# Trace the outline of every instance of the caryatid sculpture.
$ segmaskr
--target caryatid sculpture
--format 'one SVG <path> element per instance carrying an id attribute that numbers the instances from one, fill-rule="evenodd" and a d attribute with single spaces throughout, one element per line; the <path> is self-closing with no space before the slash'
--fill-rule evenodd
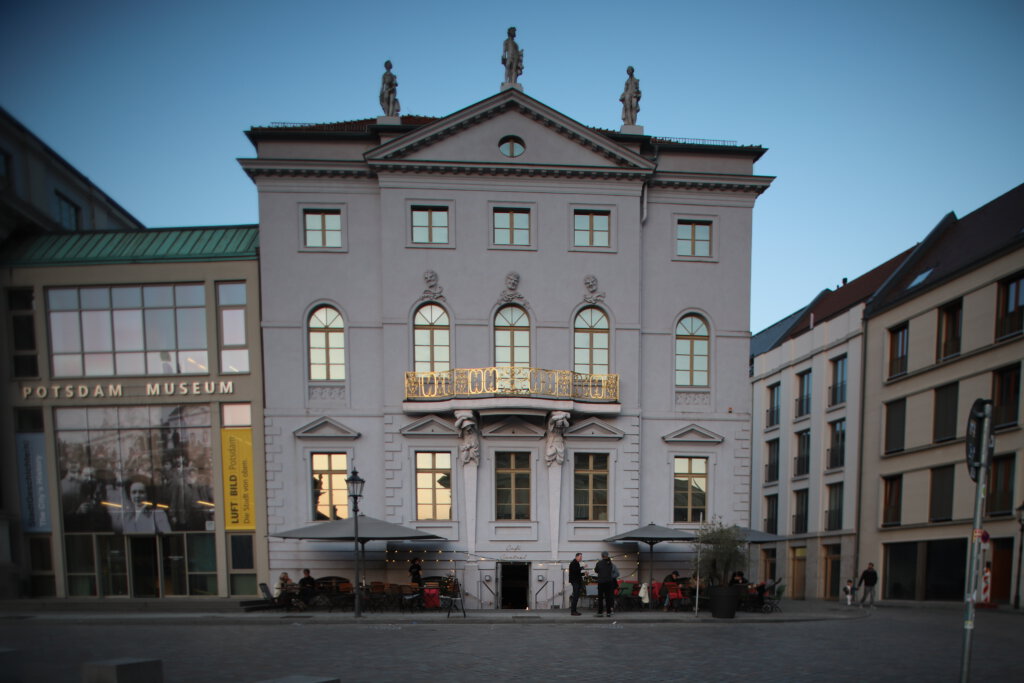
<path id="1" fill-rule="evenodd" d="M 385 71 L 381 78 L 380 99 L 380 104 L 386 117 L 398 117 L 400 110 L 400 104 L 397 98 L 397 77 L 391 72 L 392 64 L 389 60 L 384 63 Z"/>
<path id="2" fill-rule="evenodd" d="M 545 454 L 547 465 L 562 464 L 565 456 L 565 448 L 564 433 L 570 423 L 571 413 L 564 411 L 552 411 L 549 416 L 547 438 Z"/>
<path id="3" fill-rule="evenodd" d="M 478 463 L 480 453 L 480 439 L 478 426 L 473 411 L 469 410 L 455 410 L 454 414 L 455 418 L 455 427 L 460 431 L 460 444 L 459 448 L 462 464 Z"/>
<path id="4" fill-rule="evenodd" d="M 619 99 L 622 103 L 622 118 L 623 124 L 631 126 L 636 125 L 637 116 L 640 109 L 639 104 L 641 97 L 641 92 L 639 86 L 639 80 L 634 77 L 634 67 L 628 66 L 626 71 L 628 76 L 624 86 L 624 90 Z"/>
<path id="5" fill-rule="evenodd" d="M 508 36 L 503 44 L 503 49 L 501 61 L 505 68 L 505 74 L 503 84 L 516 84 L 518 78 L 523 72 L 523 60 L 524 52 L 520 50 L 515 40 L 516 34 L 516 28 L 511 26 L 508 30 Z"/>

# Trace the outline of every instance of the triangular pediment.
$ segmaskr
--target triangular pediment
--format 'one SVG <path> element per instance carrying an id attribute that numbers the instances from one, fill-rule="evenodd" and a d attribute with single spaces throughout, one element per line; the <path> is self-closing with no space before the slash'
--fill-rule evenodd
<path id="1" fill-rule="evenodd" d="M 690 424 L 680 429 L 663 436 L 662 438 L 666 443 L 707 444 L 716 444 L 724 442 L 724 437 L 695 424 Z"/>
<path id="2" fill-rule="evenodd" d="M 420 437 L 424 436 L 433 437 L 441 436 L 446 437 L 456 437 L 460 434 L 451 422 L 436 415 L 428 415 L 409 424 L 399 430 L 402 435 L 408 437 Z"/>
<path id="3" fill-rule="evenodd" d="M 319 439 L 352 440 L 359 438 L 362 434 L 329 417 L 322 417 L 294 431 L 294 437 L 301 439 Z"/>
<path id="4" fill-rule="evenodd" d="M 565 433 L 565 438 L 587 438 L 610 439 L 621 439 L 626 435 L 623 431 L 596 417 L 590 417 L 570 426 Z"/>
<path id="5" fill-rule="evenodd" d="M 541 175 L 598 175 L 635 176 L 642 180 L 654 171 L 654 163 L 599 132 L 585 126 L 515 89 L 507 90 L 444 118 L 394 139 L 368 152 L 365 160 L 379 170 L 402 170 Z M 499 149 L 499 141 L 510 134 L 524 141 L 525 153 L 513 158 L 504 156 Z"/>
<path id="6" fill-rule="evenodd" d="M 517 416 L 513 416 L 496 423 L 488 425 L 482 430 L 482 435 L 486 438 L 492 437 L 511 438 L 538 439 L 545 437 L 545 430 Z"/>

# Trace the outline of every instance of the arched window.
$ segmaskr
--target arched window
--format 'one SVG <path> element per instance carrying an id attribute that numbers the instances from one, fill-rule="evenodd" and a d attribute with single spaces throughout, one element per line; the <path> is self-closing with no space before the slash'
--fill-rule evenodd
<path id="1" fill-rule="evenodd" d="M 608 374 L 609 368 L 609 351 L 610 343 L 608 319 L 604 312 L 594 307 L 589 307 L 582 310 L 576 317 L 574 325 L 574 372 L 588 374 Z"/>
<path id="2" fill-rule="evenodd" d="M 707 323 L 704 319 L 696 315 L 687 315 L 681 319 L 676 328 L 675 355 L 675 370 L 676 374 L 675 385 L 680 386 L 709 386 L 709 335 Z"/>
<path id="3" fill-rule="evenodd" d="M 529 318 L 525 310 L 517 306 L 505 306 L 498 311 L 495 317 L 494 336 L 495 365 L 499 367 L 530 367 L 530 335 Z"/>
<path id="4" fill-rule="evenodd" d="M 308 327 L 309 379 L 314 381 L 345 380 L 345 363 L 344 356 L 345 346 L 344 323 L 340 313 L 332 307 L 325 306 L 317 309 L 310 315 Z"/>
<path id="5" fill-rule="evenodd" d="M 417 310 L 414 317 L 414 371 L 419 372 L 446 371 L 450 369 L 450 337 L 449 318 L 444 308 L 436 304 L 425 304 Z"/>

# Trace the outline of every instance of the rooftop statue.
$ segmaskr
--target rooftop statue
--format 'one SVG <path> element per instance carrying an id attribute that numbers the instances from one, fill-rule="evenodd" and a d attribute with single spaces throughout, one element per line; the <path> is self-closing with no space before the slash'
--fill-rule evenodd
<path id="1" fill-rule="evenodd" d="M 508 36 L 503 44 L 503 49 L 501 61 L 505 68 L 505 74 L 503 84 L 516 83 L 518 78 L 523 72 L 523 60 L 524 52 L 520 50 L 515 40 L 516 34 L 516 28 L 511 26 L 508 30 Z"/>
<path id="2" fill-rule="evenodd" d="M 398 117 L 400 110 L 400 104 L 397 98 L 397 77 L 391 72 L 392 64 L 389 60 L 384 63 L 385 71 L 381 78 L 380 99 L 380 104 L 386 117 Z"/>
<path id="3" fill-rule="evenodd" d="M 639 80 L 634 77 L 634 69 L 631 65 L 626 69 L 628 77 L 625 83 L 623 92 L 619 98 L 622 103 L 622 120 L 624 125 L 636 125 L 637 116 L 640 109 L 639 104 L 641 97 L 641 92 L 639 86 Z"/>

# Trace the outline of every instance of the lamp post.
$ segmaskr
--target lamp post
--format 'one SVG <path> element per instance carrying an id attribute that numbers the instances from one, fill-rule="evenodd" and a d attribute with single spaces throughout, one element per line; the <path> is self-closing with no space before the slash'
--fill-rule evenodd
<path id="1" fill-rule="evenodd" d="M 357 470 L 353 468 L 352 473 L 345 479 L 348 486 L 348 495 L 352 500 L 354 531 L 355 567 L 355 576 L 354 617 L 361 617 L 361 596 L 362 590 L 361 581 L 358 524 L 359 509 L 358 502 L 361 496 L 365 482 L 358 474 Z"/>
<path id="2" fill-rule="evenodd" d="M 1020 609 L 1021 577 L 1021 563 L 1024 556 L 1024 502 L 1016 510 L 1016 514 L 1019 524 L 1020 530 L 1018 540 L 1018 562 L 1016 582 L 1016 591 L 1014 601 L 1014 609 Z"/>

